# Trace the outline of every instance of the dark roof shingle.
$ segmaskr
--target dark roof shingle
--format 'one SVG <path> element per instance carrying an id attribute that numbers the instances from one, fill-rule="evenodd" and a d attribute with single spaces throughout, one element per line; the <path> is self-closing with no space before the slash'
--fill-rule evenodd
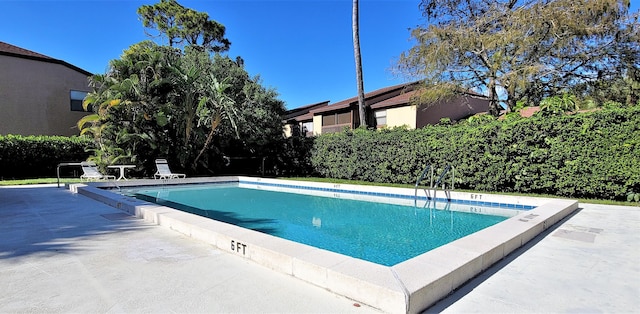
<path id="1" fill-rule="evenodd" d="M 0 41 L 0 55 L 5 55 L 9 56 L 52 63 L 63 65 L 88 76 L 92 75 L 92 73 L 59 59 L 52 58 L 48 56 L 26 49 L 9 44 L 5 42 Z"/>
<path id="2" fill-rule="evenodd" d="M 385 87 L 371 92 L 365 93 L 365 102 L 368 103 L 374 99 L 386 94 L 394 93 L 406 91 L 410 91 L 417 86 L 418 82 L 409 82 L 411 83 L 406 83 L 388 87 Z M 327 106 L 316 109 L 310 111 L 315 114 L 318 113 L 348 108 L 353 105 L 357 103 L 358 99 L 357 97 L 352 97 Z"/>
<path id="3" fill-rule="evenodd" d="M 51 57 L 35 52 L 19 47 L 0 41 L 0 53 L 12 54 L 14 55 L 28 57 L 32 57 L 53 60 Z"/>

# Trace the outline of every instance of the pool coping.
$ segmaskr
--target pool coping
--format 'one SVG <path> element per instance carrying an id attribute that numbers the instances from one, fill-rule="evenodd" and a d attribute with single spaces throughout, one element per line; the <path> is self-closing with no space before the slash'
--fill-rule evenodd
<path id="1" fill-rule="evenodd" d="M 115 185 L 110 182 L 93 182 L 85 184 L 67 184 L 71 191 L 90 197 L 155 224 L 174 230 L 198 240 L 206 242 L 224 251 L 235 254 L 274 270 L 285 273 L 338 294 L 387 312 L 400 313 L 419 313 L 454 291 L 458 287 L 474 277 L 578 208 L 578 202 L 574 200 L 552 199 L 450 191 L 446 195 L 452 199 L 537 206 L 533 209 L 523 210 L 507 220 L 398 264 L 388 267 L 250 230 L 114 193 L 100 188 Z M 284 185 L 305 188 L 327 189 L 327 193 L 354 198 L 363 197 L 352 191 L 362 191 L 400 195 L 399 201 L 409 201 L 414 195 L 414 189 L 322 183 L 247 177 L 209 177 L 165 180 L 142 180 L 118 182 L 118 187 L 146 185 L 225 182 L 238 182 L 251 185 Z"/>

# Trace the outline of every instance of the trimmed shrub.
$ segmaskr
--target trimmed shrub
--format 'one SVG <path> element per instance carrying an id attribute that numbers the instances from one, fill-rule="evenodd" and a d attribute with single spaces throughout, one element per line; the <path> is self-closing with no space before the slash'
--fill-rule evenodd
<path id="1" fill-rule="evenodd" d="M 74 162 L 86 160 L 90 154 L 86 152 L 87 148 L 93 145 L 91 141 L 85 138 L 75 137 L 51 136 L 32 136 L 10 135 L 0 135 L 0 179 L 4 180 L 15 179 L 21 179 L 45 177 L 55 177 L 57 164 L 63 162 Z"/>
<path id="2" fill-rule="evenodd" d="M 603 110 L 572 115 L 536 116 L 530 118 L 510 117 L 502 121 L 489 118 L 475 118 L 459 124 L 429 126 L 416 130 L 398 128 L 373 131 L 361 129 L 319 136 L 314 143 L 311 162 L 316 172 L 325 177 L 393 183 L 413 184 L 426 165 L 431 164 L 439 174 L 446 165 L 454 165 L 456 173 L 456 187 L 484 191 L 536 193 L 573 197 L 625 200 L 631 191 L 640 191 L 640 106 L 630 108 Z"/>

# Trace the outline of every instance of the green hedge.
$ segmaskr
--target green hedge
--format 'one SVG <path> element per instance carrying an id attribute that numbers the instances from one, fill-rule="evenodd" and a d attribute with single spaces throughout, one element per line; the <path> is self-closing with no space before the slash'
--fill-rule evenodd
<path id="1" fill-rule="evenodd" d="M 0 180 L 53 177 L 56 177 L 56 164 L 63 162 L 70 162 L 86 160 L 90 154 L 85 151 L 87 147 L 91 146 L 92 142 L 88 139 L 77 137 L 47 136 L 0 135 Z M 64 169 L 64 171 L 69 171 L 69 169 Z"/>
<path id="2" fill-rule="evenodd" d="M 456 173 L 456 188 L 470 189 L 484 191 L 538 193 L 570 197 L 610 199 L 626 199 L 627 193 L 640 191 L 640 106 L 630 108 L 607 110 L 563 116 L 521 118 L 516 115 L 510 115 L 504 120 L 496 120 L 490 117 L 475 117 L 460 124 L 429 126 L 416 130 L 408 130 L 400 128 L 371 131 L 361 129 L 319 136 L 315 141 L 311 159 L 315 171 L 326 177 L 380 182 L 414 184 L 418 176 L 428 163 L 441 170 L 447 165 L 454 165 Z"/>

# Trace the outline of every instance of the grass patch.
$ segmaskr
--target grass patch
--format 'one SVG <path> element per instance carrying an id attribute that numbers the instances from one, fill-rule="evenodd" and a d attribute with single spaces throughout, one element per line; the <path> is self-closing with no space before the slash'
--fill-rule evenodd
<path id="1" fill-rule="evenodd" d="M 33 179 L 13 180 L 0 180 L 0 186 L 24 185 L 52 184 L 58 183 L 57 178 L 37 178 Z M 61 184 L 68 183 L 77 183 L 82 181 L 78 178 L 61 178 L 60 181 Z"/>

